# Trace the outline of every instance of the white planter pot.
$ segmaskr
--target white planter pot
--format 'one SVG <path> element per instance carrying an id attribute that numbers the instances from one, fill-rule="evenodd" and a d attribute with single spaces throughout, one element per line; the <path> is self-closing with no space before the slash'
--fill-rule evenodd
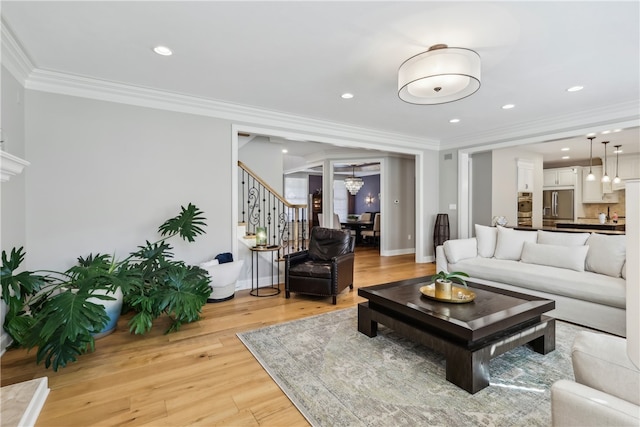
<path id="1" fill-rule="evenodd" d="M 93 334 L 95 340 L 96 339 L 101 338 L 113 332 L 116 328 L 119 317 L 121 313 L 123 302 L 123 294 L 120 288 L 117 288 L 115 293 L 108 292 L 104 290 L 97 290 L 91 293 L 98 295 L 106 295 L 115 298 L 115 300 L 104 300 L 96 298 L 90 298 L 86 301 L 105 307 L 106 314 L 109 318 L 108 322 L 102 330 Z"/>

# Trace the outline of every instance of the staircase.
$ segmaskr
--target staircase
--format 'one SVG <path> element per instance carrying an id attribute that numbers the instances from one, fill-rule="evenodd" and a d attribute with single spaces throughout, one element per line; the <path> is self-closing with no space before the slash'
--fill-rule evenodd
<path id="1" fill-rule="evenodd" d="M 282 260 L 284 255 L 306 249 L 309 226 L 307 205 L 291 204 L 242 162 L 238 161 L 240 190 L 239 200 L 240 206 L 239 210 L 240 214 L 239 225 L 244 227 L 244 239 L 255 239 L 256 230 L 259 226 L 267 229 L 267 246 L 275 245 L 280 247 L 277 259 Z"/>

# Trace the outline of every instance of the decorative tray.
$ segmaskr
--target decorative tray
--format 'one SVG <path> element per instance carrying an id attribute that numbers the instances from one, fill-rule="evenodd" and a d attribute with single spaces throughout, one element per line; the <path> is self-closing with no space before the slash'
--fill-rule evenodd
<path id="1" fill-rule="evenodd" d="M 452 286 L 452 299 L 435 298 L 435 283 L 431 283 L 430 285 L 420 287 L 420 292 L 426 297 L 430 299 L 442 302 L 455 303 L 467 303 L 473 301 L 477 295 L 474 292 L 468 289 L 455 286 Z"/>

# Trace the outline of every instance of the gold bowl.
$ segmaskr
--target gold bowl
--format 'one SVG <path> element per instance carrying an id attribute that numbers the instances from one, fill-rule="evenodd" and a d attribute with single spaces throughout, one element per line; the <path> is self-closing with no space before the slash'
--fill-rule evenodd
<path id="1" fill-rule="evenodd" d="M 437 298 L 435 295 L 435 282 L 425 286 L 420 287 L 420 292 L 426 297 L 430 299 L 442 302 L 455 303 L 467 303 L 473 301 L 477 295 L 474 292 L 468 289 L 455 286 L 452 286 L 452 299 L 447 299 Z"/>

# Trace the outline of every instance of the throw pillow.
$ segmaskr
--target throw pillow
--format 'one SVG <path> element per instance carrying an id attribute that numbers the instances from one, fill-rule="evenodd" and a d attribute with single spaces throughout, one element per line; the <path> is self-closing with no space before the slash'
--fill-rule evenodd
<path id="1" fill-rule="evenodd" d="M 475 258 L 477 255 L 477 238 L 470 238 L 468 239 L 464 239 L 448 240 L 443 243 L 443 246 L 445 254 L 449 263 L 454 264 L 464 259 L 471 258 Z"/>
<path id="2" fill-rule="evenodd" d="M 478 248 L 477 249 L 479 257 L 489 258 L 493 257 L 495 252 L 497 237 L 497 228 L 475 224 L 475 230 Z"/>
<path id="3" fill-rule="evenodd" d="M 525 242 L 522 250 L 521 262 L 569 269 L 581 272 L 585 270 L 585 261 L 589 247 L 587 246 L 567 246 L 543 244 Z"/>
<path id="4" fill-rule="evenodd" d="M 494 255 L 495 258 L 509 260 L 520 260 L 524 243 L 527 242 L 536 243 L 537 239 L 537 233 L 534 231 L 523 231 L 500 227 L 496 227 L 498 228 L 496 249 Z"/>
<path id="5" fill-rule="evenodd" d="M 537 243 L 544 244 L 567 246 L 583 246 L 590 235 L 589 233 L 554 232 L 538 230 Z"/>
<path id="6" fill-rule="evenodd" d="M 215 265 L 218 265 L 219 263 L 218 259 L 212 259 L 212 260 L 204 262 L 200 264 L 199 263 L 199 267 L 206 270 L 207 269 Z"/>
<path id="7" fill-rule="evenodd" d="M 626 235 L 608 235 L 592 233 L 586 243 L 590 247 L 586 259 L 586 270 L 589 271 L 614 277 L 620 277 L 622 268 L 626 258 Z"/>

